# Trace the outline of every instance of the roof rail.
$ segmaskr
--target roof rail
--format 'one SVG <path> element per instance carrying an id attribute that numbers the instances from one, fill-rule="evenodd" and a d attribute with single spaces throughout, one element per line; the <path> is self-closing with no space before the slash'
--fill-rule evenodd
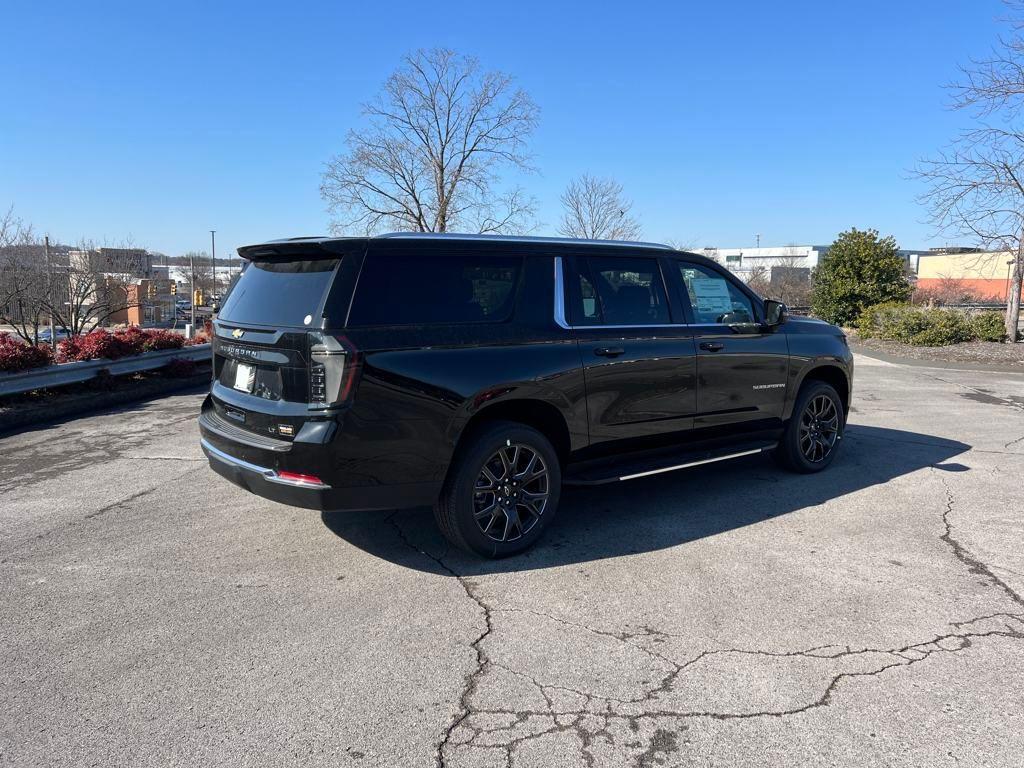
<path id="1" fill-rule="evenodd" d="M 557 237 L 523 236 L 482 234 L 441 233 L 420 232 L 393 232 L 375 236 L 381 239 L 423 239 L 501 242 L 511 242 L 559 244 L 569 245 L 576 244 L 596 245 L 620 247 L 639 247 L 666 250 L 675 250 L 671 246 L 659 243 L 635 241 L 584 239 Z"/>

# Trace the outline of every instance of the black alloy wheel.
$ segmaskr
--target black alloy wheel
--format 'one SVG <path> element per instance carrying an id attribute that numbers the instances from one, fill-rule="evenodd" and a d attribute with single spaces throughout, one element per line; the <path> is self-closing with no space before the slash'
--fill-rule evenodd
<path id="1" fill-rule="evenodd" d="M 800 449 L 805 459 L 812 463 L 819 463 L 828 458 L 834 448 L 839 435 L 840 423 L 839 412 L 833 399 L 825 394 L 818 394 L 808 402 L 800 416 L 799 436 L 800 440 Z"/>
<path id="2" fill-rule="evenodd" d="M 845 426 L 845 413 L 842 401 L 834 388 L 825 382 L 813 380 L 804 384 L 797 396 L 791 417 L 788 421 L 775 452 L 776 459 L 787 468 L 800 473 L 811 473 L 821 471 L 831 464 L 839 450 Z"/>
<path id="3" fill-rule="evenodd" d="M 486 558 L 506 557 L 527 549 L 542 536 L 557 512 L 561 487 L 561 470 L 559 458 L 549 439 L 538 430 L 521 423 L 495 420 L 474 427 L 461 439 L 443 488 L 434 509 L 435 518 L 442 533 L 456 546 Z"/>
<path id="4" fill-rule="evenodd" d="M 550 481 L 548 470 L 542 456 L 529 446 L 521 443 L 510 443 L 492 454 L 482 466 L 473 490 L 474 519 L 484 535 L 496 542 L 514 541 L 526 534 L 540 521 L 548 504 Z"/>

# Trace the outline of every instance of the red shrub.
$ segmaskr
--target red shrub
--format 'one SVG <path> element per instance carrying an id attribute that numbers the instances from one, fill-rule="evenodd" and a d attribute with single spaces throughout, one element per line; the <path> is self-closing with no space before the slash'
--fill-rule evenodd
<path id="1" fill-rule="evenodd" d="M 185 345 L 185 340 L 183 335 L 167 330 L 157 329 L 145 331 L 146 337 L 143 347 L 145 351 L 150 351 L 172 349 L 178 349 Z"/>
<path id="2" fill-rule="evenodd" d="M 132 354 L 130 343 L 126 343 L 121 337 L 101 329 L 96 329 L 81 337 L 80 341 L 81 351 L 76 359 L 81 360 L 105 359 L 114 360 Z"/>
<path id="3" fill-rule="evenodd" d="M 52 362 L 53 357 L 51 348 L 47 346 L 37 346 L 26 344 L 6 333 L 0 333 L 0 371 L 15 372 L 48 365 Z"/>
<path id="4" fill-rule="evenodd" d="M 115 330 L 112 334 L 121 345 L 121 356 L 139 355 L 145 350 L 145 344 L 147 340 L 149 332 L 142 329 L 136 326 L 130 326 L 125 328 Z"/>
<path id="5" fill-rule="evenodd" d="M 56 362 L 61 363 L 71 362 L 83 359 L 81 343 L 83 336 L 70 336 L 59 341 L 57 345 L 56 358 Z"/>
<path id="6" fill-rule="evenodd" d="M 185 342 L 185 346 L 191 346 L 208 343 L 210 342 L 210 336 L 208 332 L 204 331 L 198 331 L 193 337 L 193 338 Z"/>
<path id="7" fill-rule="evenodd" d="M 90 360 L 103 358 L 113 360 L 123 357 L 137 355 L 149 351 L 181 348 L 186 343 L 183 336 L 168 330 L 159 329 L 147 330 L 132 326 L 111 332 L 101 329 L 96 329 L 87 334 L 68 338 L 58 343 L 57 362 L 66 362 Z"/>

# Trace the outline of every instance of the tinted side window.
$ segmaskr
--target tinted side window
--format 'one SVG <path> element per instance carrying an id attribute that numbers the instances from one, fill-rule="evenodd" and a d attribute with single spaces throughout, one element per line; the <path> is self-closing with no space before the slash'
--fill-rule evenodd
<path id="1" fill-rule="evenodd" d="M 580 299 L 583 305 L 578 308 L 577 316 L 582 318 L 584 324 L 633 325 L 667 324 L 670 320 L 665 290 L 656 259 L 597 257 L 577 260 L 580 265 Z"/>
<path id="2" fill-rule="evenodd" d="M 371 253 L 367 257 L 359 277 L 348 325 L 391 325 L 499 322 L 509 319 L 515 298 L 515 290 L 523 260 L 516 256 L 404 254 L 375 255 Z"/>
<path id="3" fill-rule="evenodd" d="M 742 324 L 755 322 L 755 315 L 750 298 L 723 276 L 713 270 L 694 264 L 679 262 L 680 275 L 686 289 L 694 316 L 694 322 L 702 324 Z"/>

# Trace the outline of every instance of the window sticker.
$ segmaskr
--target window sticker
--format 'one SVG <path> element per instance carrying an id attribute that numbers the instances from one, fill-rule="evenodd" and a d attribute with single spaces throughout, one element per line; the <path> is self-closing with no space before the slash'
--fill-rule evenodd
<path id="1" fill-rule="evenodd" d="M 689 282 L 692 292 L 696 299 L 696 311 L 702 314 L 706 313 L 718 315 L 730 312 L 732 308 L 732 303 L 727 284 L 724 280 L 712 278 L 694 278 Z"/>

